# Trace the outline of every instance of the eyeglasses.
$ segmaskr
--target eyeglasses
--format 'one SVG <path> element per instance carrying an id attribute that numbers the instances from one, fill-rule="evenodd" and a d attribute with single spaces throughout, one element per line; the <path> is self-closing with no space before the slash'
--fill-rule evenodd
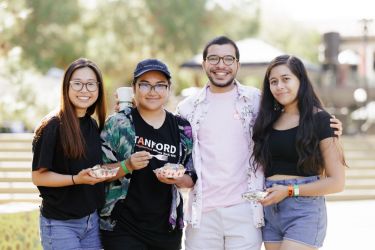
<path id="1" fill-rule="evenodd" d="M 78 80 L 73 80 L 69 82 L 72 89 L 76 91 L 81 91 L 85 85 L 87 91 L 92 92 L 96 91 L 98 88 L 99 82 L 90 82 L 84 83 Z"/>
<path id="2" fill-rule="evenodd" d="M 138 84 L 139 88 L 140 91 L 144 93 L 148 93 L 152 91 L 153 90 L 159 94 L 163 94 L 168 88 L 168 85 L 164 84 L 158 84 L 152 85 L 148 83 L 139 82 Z"/>
<path id="3" fill-rule="evenodd" d="M 208 61 L 208 63 L 212 65 L 216 65 L 219 64 L 221 58 L 223 62 L 226 66 L 228 66 L 232 65 L 235 61 L 239 61 L 236 58 L 230 55 L 226 55 L 222 57 L 221 57 L 217 55 L 211 55 L 206 58 L 206 61 Z"/>

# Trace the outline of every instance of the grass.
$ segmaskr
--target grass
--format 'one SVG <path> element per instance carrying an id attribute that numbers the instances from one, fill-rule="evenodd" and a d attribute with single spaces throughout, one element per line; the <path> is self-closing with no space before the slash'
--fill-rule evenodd
<path id="1" fill-rule="evenodd" d="M 8 214 L 0 214 L 0 250 L 37 250 L 42 249 L 40 242 L 39 231 L 39 210 L 28 212 L 23 212 Z"/>

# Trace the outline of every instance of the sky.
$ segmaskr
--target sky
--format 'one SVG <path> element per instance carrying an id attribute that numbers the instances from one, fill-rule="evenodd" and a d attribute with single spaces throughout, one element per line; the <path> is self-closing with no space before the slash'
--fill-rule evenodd
<path id="1" fill-rule="evenodd" d="M 268 18 L 277 16 L 279 18 L 288 18 L 294 21 L 308 25 L 317 29 L 322 32 L 337 31 L 345 35 L 360 35 L 363 31 L 363 24 L 359 21 L 362 19 L 372 19 L 368 27 L 369 35 L 375 35 L 375 2 L 371 0 L 293 0 L 260 0 L 262 5 L 263 18 Z"/>
<path id="2" fill-rule="evenodd" d="M 368 35 L 375 35 L 375 0 L 260 0 L 262 15 L 262 19 L 268 21 L 285 19 L 286 20 L 294 21 L 308 26 L 314 28 L 323 33 L 325 32 L 336 31 L 344 35 L 362 35 L 363 30 L 363 26 L 360 20 L 363 19 L 371 19 L 373 20 L 368 27 Z M 230 6 L 230 2 L 235 3 L 237 0 L 212 0 L 226 7 Z"/>
<path id="3" fill-rule="evenodd" d="M 368 34 L 375 36 L 375 0 L 259 0 L 261 5 L 262 20 L 267 22 L 275 20 L 277 22 L 283 19 L 294 21 L 299 23 L 316 29 L 321 33 L 335 31 L 347 36 L 363 35 L 363 24 L 359 21 L 362 19 L 371 19 L 373 20 L 368 27 Z M 251 1 L 253 0 L 210 0 L 209 6 L 215 3 L 219 4 L 224 8 L 229 8 L 233 5 L 239 5 L 243 2 Z M 80 0 L 87 7 L 94 7 L 97 0 Z"/>

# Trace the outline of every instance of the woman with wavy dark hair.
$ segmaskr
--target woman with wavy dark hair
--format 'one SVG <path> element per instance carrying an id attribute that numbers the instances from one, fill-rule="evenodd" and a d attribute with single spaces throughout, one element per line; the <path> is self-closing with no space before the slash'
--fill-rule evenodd
<path id="1" fill-rule="evenodd" d="M 62 85 L 60 109 L 57 113 L 45 118 L 36 130 L 33 145 L 32 181 L 38 187 L 42 200 L 40 220 L 40 231 L 42 244 L 44 249 L 102 249 L 99 234 L 99 219 L 97 211 L 101 209 L 104 204 L 104 186 L 103 182 L 107 178 L 96 178 L 89 176 L 90 168 L 97 164 L 102 163 L 101 150 L 100 131 L 104 125 L 106 113 L 105 96 L 101 71 L 95 63 L 87 59 L 81 58 L 71 63 L 65 72 Z M 100 125 L 91 116 L 96 113 Z"/>
<path id="2" fill-rule="evenodd" d="M 266 180 L 266 190 L 268 194 L 261 202 L 265 207 L 265 226 L 263 230 L 263 239 L 267 250 L 273 250 L 316 249 L 322 246 L 325 237 L 327 221 L 324 195 L 342 191 L 345 183 L 345 159 L 334 130 L 330 126 L 330 116 L 323 108 L 321 102 L 315 93 L 304 66 L 300 59 L 289 55 L 283 55 L 275 58 L 270 64 L 266 72 L 263 84 L 263 94 L 257 119 L 254 126 L 253 139 L 255 143 L 253 156 L 259 167 L 264 169 Z"/>

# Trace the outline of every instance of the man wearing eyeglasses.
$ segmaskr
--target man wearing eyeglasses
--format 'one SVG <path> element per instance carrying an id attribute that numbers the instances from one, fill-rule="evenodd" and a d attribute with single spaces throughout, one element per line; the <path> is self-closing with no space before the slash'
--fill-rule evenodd
<path id="1" fill-rule="evenodd" d="M 234 41 L 221 35 L 209 42 L 204 49 L 202 66 L 205 71 L 209 81 L 203 89 L 195 95 L 184 100 L 177 106 L 177 112 L 187 119 L 191 123 L 194 143 L 193 150 L 194 164 L 198 178 L 194 188 L 190 193 L 187 218 L 189 224 L 186 229 L 186 250 L 218 249 L 235 250 L 260 250 L 262 241 L 260 227 L 264 224 L 261 206 L 257 203 L 250 203 L 243 200 L 241 196 L 245 191 L 263 188 L 263 173 L 259 171 L 255 172 L 253 162 L 250 158 L 253 146 L 252 135 L 252 129 L 259 107 L 260 93 L 258 89 L 242 85 L 235 79 L 240 66 L 239 60 L 240 56 L 239 51 Z"/>
<path id="2" fill-rule="evenodd" d="M 193 159 L 197 177 L 197 181 L 189 195 L 189 201 L 187 215 L 188 224 L 185 231 L 186 238 L 185 242 L 186 250 L 218 249 L 233 250 L 260 250 L 262 241 L 260 228 L 264 225 L 263 210 L 260 204 L 256 202 L 247 202 L 242 199 L 242 194 L 247 191 L 263 189 L 264 176 L 261 169 L 256 167 L 251 156 L 253 151 L 252 130 L 258 113 L 261 94 L 258 89 L 240 84 L 235 78 L 240 66 L 240 57 L 239 50 L 234 41 L 224 36 L 220 36 L 210 41 L 204 48 L 202 66 L 205 71 L 209 81 L 203 89 L 194 95 L 187 98 L 178 105 L 177 112 L 188 120 L 192 126 L 193 146 Z M 338 129 L 337 136 L 342 134 L 342 123 L 336 119 L 331 119 L 331 127 Z"/>

